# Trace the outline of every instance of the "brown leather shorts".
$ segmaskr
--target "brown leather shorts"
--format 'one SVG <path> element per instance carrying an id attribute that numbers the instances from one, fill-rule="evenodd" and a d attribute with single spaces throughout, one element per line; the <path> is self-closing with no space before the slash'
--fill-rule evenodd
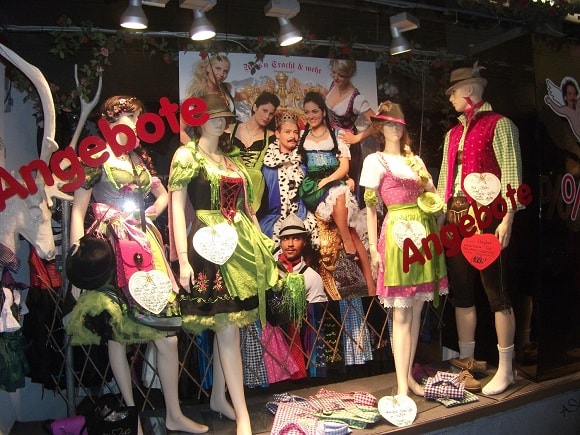
<path id="1" fill-rule="evenodd" d="M 450 223 L 458 224 L 460 218 L 468 213 L 470 205 L 466 197 L 461 196 L 457 196 L 449 199 L 447 207 L 446 221 Z"/>

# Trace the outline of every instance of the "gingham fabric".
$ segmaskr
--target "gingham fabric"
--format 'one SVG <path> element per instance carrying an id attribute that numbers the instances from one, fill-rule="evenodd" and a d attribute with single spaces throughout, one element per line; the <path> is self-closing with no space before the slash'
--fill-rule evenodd
<path id="1" fill-rule="evenodd" d="M 459 375 L 452 373 L 438 371 L 434 377 L 429 378 L 425 386 L 425 398 L 430 399 L 448 398 L 457 399 L 463 399 L 465 392 L 465 383 L 459 380 Z"/>
<path id="2" fill-rule="evenodd" d="M 295 402 L 279 402 L 278 405 L 271 431 L 271 435 L 316 435 L 318 423 L 318 418 L 314 415 L 313 410 L 308 407 Z"/>
<path id="3" fill-rule="evenodd" d="M 459 405 L 466 404 L 474 402 L 479 401 L 478 397 L 474 394 L 467 390 L 465 390 L 464 398 L 460 399 L 442 398 L 436 399 L 436 401 L 442 404 L 448 408 Z"/>

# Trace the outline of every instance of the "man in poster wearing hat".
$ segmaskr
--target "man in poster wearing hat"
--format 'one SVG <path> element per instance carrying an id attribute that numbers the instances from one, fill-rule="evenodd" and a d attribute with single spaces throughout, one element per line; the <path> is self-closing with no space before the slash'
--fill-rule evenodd
<path id="1" fill-rule="evenodd" d="M 319 274 L 305 263 L 302 255 L 308 241 L 309 233 L 301 219 L 295 213 L 291 213 L 281 223 L 279 235 L 280 241 L 280 250 L 277 255 L 278 262 L 285 267 L 287 272 L 295 272 L 303 274 L 306 293 L 306 299 L 308 303 L 323 302 L 328 301 L 324 288 L 323 281 Z"/>
<path id="2" fill-rule="evenodd" d="M 505 199 L 508 185 L 516 189 L 521 185 L 522 171 L 518 129 L 510 119 L 492 111 L 491 105 L 483 100 L 483 94 L 487 81 L 479 75 L 481 68 L 476 63 L 471 67 L 457 69 L 451 72 L 450 85 L 446 92 L 453 107 L 460 113 L 458 124 L 446 134 L 441 168 L 437 190 L 447 204 L 446 222 L 456 224 L 462 216 L 473 212 L 474 207 L 481 207 L 484 202 L 490 203 L 489 196 L 484 200 L 481 196 L 482 189 L 480 183 L 489 181 L 493 196 L 501 195 Z M 479 271 L 467 261 L 462 252 L 447 258 L 450 287 L 454 300 L 460 354 L 458 359 L 452 359 L 451 364 L 474 371 L 485 371 L 485 362 L 474 360 L 476 313 L 474 293 L 477 280 L 480 279 L 494 313 L 499 355 L 498 369 L 491 381 L 481 391 L 487 395 L 501 394 L 514 380 L 512 362 L 514 351 L 515 317 L 507 286 L 511 263 L 507 260 L 510 251 L 509 245 L 515 211 L 524 207 L 518 203 L 516 209 L 510 206 L 503 219 L 493 219 L 493 223 L 482 232 L 494 234 L 502 247 L 497 259 L 485 269 Z"/>

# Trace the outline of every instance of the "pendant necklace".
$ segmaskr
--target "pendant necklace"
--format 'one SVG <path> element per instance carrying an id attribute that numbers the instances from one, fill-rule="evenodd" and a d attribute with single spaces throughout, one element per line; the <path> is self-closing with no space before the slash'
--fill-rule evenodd
<path id="1" fill-rule="evenodd" d="M 251 133 L 249 128 L 248 123 L 245 123 L 245 125 L 248 138 L 249 136 L 250 145 L 253 144 L 253 139 L 258 133 L 260 129 L 259 128 L 253 133 Z"/>
<path id="2" fill-rule="evenodd" d="M 214 159 L 211 154 L 206 151 L 199 145 L 198 146 L 199 150 L 213 162 L 220 170 L 224 170 L 225 157 L 224 156 L 220 151 L 219 155 L 219 160 Z"/>
<path id="3" fill-rule="evenodd" d="M 317 135 L 313 132 L 315 131 L 311 129 L 309 133 L 309 135 L 313 137 L 315 140 L 319 140 L 320 139 L 327 133 L 328 129 L 325 125 L 323 132 L 321 134 Z"/>

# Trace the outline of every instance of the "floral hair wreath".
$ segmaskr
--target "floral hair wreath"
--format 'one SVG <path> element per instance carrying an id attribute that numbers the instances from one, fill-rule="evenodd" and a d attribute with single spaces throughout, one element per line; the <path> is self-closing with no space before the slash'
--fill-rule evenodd
<path id="1" fill-rule="evenodd" d="M 116 103 L 111 106 L 106 110 L 101 113 L 101 117 L 107 121 L 111 123 L 117 121 L 120 116 L 124 113 L 130 113 L 136 111 L 136 103 L 137 99 L 134 97 L 127 98 L 120 98 L 117 103 Z"/>

